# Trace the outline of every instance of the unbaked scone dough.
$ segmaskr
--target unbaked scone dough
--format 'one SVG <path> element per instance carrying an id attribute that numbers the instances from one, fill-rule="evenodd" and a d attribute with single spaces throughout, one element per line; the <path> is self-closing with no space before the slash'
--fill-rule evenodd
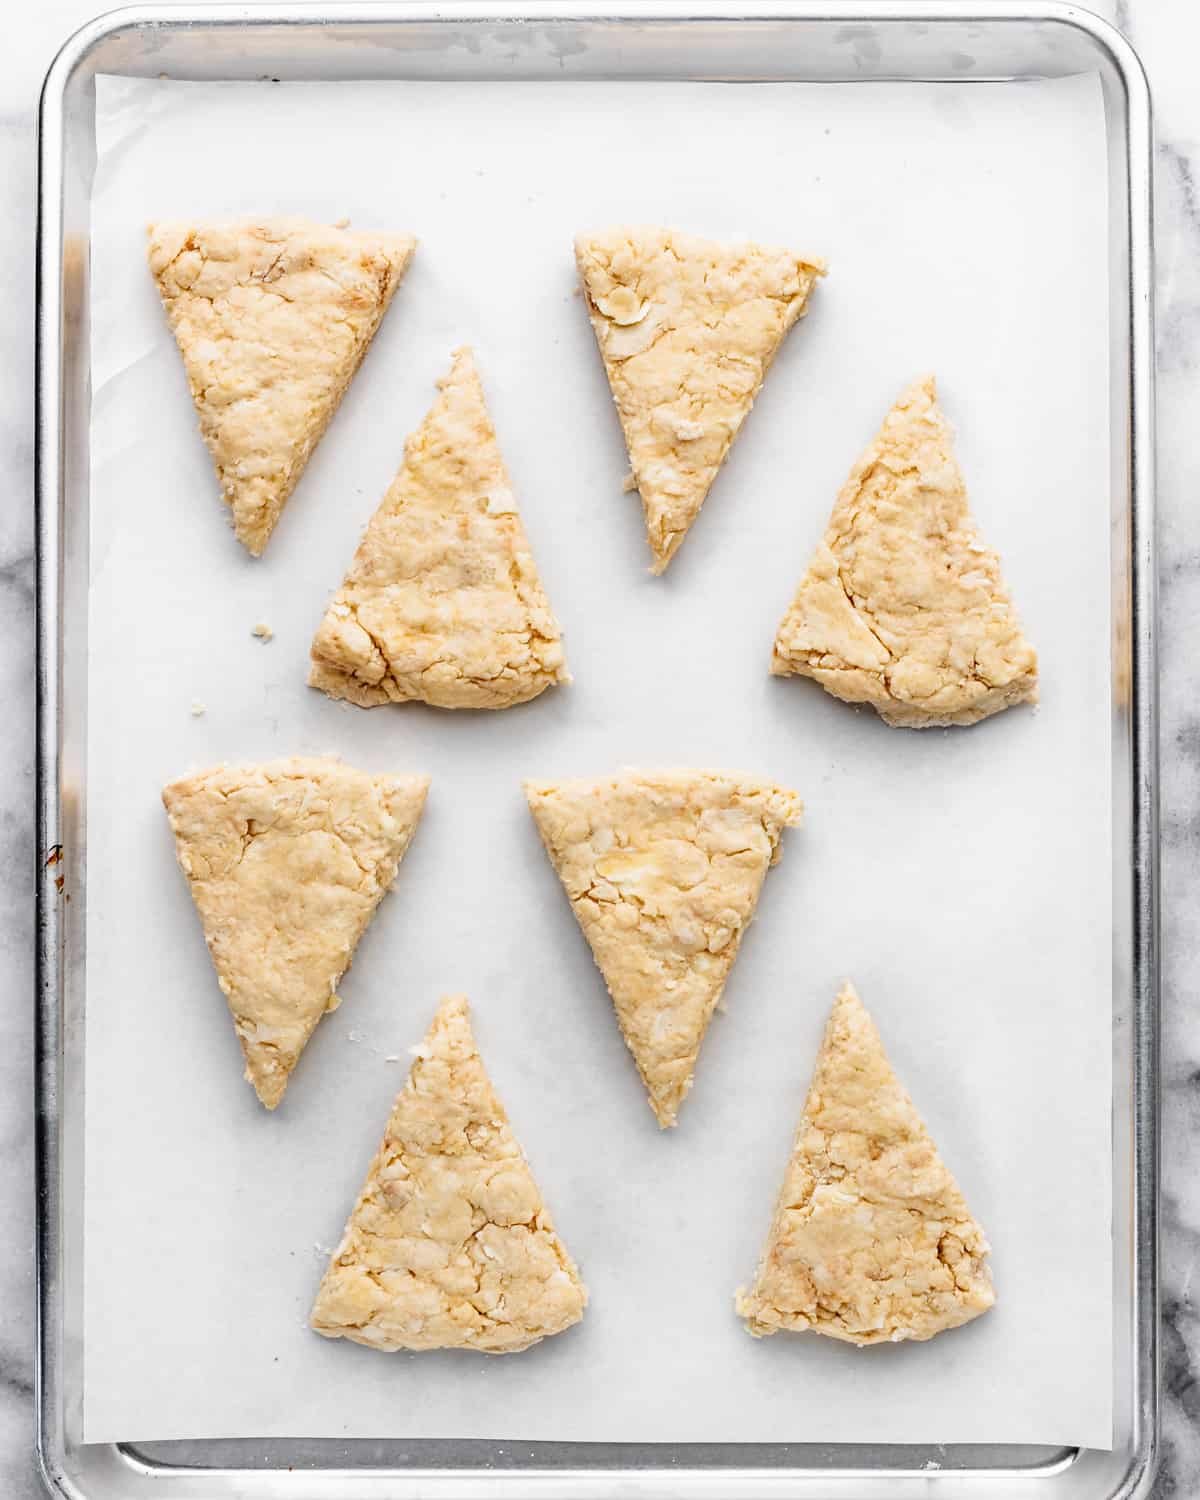
<path id="1" fill-rule="evenodd" d="M 338 1004 L 336 989 L 379 902 L 391 885 L 422 813 L 429 777 L 371 775 L 329 758 L 293 758 L 252 766 L 215 768 L 174 781 L 162 791 L 179 859 L 196 906 L 221 989 L 226 996 L 246 1061 L 246 1077 L 267 1109 L 278 1105 L 303 1048 L 323 1015 Z"/>
<path id="2" fill-rule="evenodd" d="M 622 424 L 635 486 L 641 495 L 655 574 L 664 572 L 694 520 L 786 334 L 800 315 L 824 264 L 796 253 L 746 242 L 721 244 L 661 228 L 621 227 L 576 238 L 576 258 L 590 316 Z"/>
<path id="3" fill-rule="evenodd" d="M 184 221 L 159 223 L 149 227 L 149 262 L 183 359 L 198 417 L 238 538 L 255 557 L 261 554 L 285 504 L 368 348 L 417 243 L 410 235 L 348 231 L 291 217 L 240 221 Z"/>
<path id="4" fill-rule="evenodd" d="M 847 984 L 835 1000 L 754 1286 L 738 1292 L 735 1304 L 750 1333 L 762 1337 L 781 1330 L 812 1331 L 859 1345 L 926 1339 L 986 1312 L 994 1303 L 987 1241 L 890 1064 L 877 1031 L 852 986 Z"/>
<path id="5" fill-rule="evenodd" d="M 672 1126 L 691 1084 L 699 1048 L 755 908 L 768 867 L 776 861 L 783 828 L 800 824 L 803 806 L 795 793 L 756 778 L 715 771 L 626 771 L 599 781 L 525 782 L 526 795 L 542 839 L 609 990 L 625 1040 L 635 1060 L 660 1126 Z"/>
<path id="6" fill-rule="evenodd" d="M 588 1297 L 577 1270 L 556 1231 L 529 1166 L 488 1077 L 474 1041 L 465 997 L 443 999 L 427 1038 L 416 1049 L 410 1077 L 395 1102 L 380 1147 L 321 1285 L 311 1315 L 311 1327 L 328 1337 L 344 1337 L 384 1351 L 465 1348 L 491 1353 L 515 1353 L 580 1321 Z"/>
<path id="7" fill-rule="evenodd" d="M 321 622 L 312 645 L 311 686 L 364 707 L 418 700 L 443 708 L 503 708 L 532 699 L 553 684 L 569 682 L 559 626 L 547 602 L 516 504 L 470 349 L 455 350 L 452 368 L 422 426 L 407 440 L 403 465 L 370 521 L 344 581 Z"/>
<path id="8" fill-rule="evenodd" d="M 893 406 L 875 440 L 858 461 L 835 504 L 829 526 L 776 636 L 771 671 L 811 677 L 842 701 L 870 704 L 891 725 L 909 727 L 969 725 L 1020 702 L 1037 701 L 1037 654 L 1024 637 L 1001 575 L 999 558 L 977 535 L 947 424 L 937 401 L 933 377 L 917 381 Z"/>

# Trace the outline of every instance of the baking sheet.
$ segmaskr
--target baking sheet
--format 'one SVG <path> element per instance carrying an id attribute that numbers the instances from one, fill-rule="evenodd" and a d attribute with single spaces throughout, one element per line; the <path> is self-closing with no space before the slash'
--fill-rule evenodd
<path id="1" fill-rule="evenodd" d="M 989 86 L 518 84 L 195 85 L 100 79 L 93 247 L 94 369 L 88 801 L 84 1430 L 86 1441 L 284 1435 L 655 1441 L 1048 1442 L 1107 1447 L 1111 1439 L 1109 625 L 1105 168 L 1101 94 L 1091 79 Z M 582 1326 L 515 1359 L 380 1355 L 308 1333 L 307 1306 L 439 993 L 470 993 L 481 1049 L 593 1299 Z M 849 466 L 903 384 L 936 369 L 982 529 L 997 547 L 1042 664 L 1044 704 L 965 732 L 899 733 L 801 683 L 766 676 L 772 633 Z M 303 686 L 310 634 L 458 342 L 473 343 L 544 583 L 563 624 L 575 685 L 498 716 L 349 708 Z M 658 1133 L 587 952 L 522 803 L 521 776 L 600 773 L 622 763 L 744 766 L 797 786 L 809 809 L 767 885 L 676 1132 Z M 858 1351 L 810 1337 L 751 1342 L 731 1312 L 732 1290 L 752 1275 L 829 1002 L 845 975 L 855 979 L 905 1080 L 993 1242 L 999 1306 L 986 1317 L 929 1345 Z M 371 769 L 430 770 L 434 788 L 411 853 L 274 1117 L 255 1103 L 174 855 L 157 789 L 180 771 L 212 762 L 328 750 Z M 176 354 L 143 259 L 149 217 L 283 210 L 417 232 L 422 245 L 373 349 L 259 563 L 243 555 L 225 525 Z M 665 580 L 648 577 L 639 503 L 620 492 L 626 459 L 570 261 L 574 230 L 624 219 L 781 241 L 829 258 L 832 272 L 784 349 L 703 514 Z"/>

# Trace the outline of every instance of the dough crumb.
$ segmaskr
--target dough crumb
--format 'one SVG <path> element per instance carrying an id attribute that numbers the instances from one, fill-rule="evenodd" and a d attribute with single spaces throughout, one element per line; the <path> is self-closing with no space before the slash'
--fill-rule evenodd
<path id="1" fill-rule="evenodd" d="M 198 700 L 193 700 L 190 710 L 191 717 L 198 717 L 203 716 L 206 712 L 206 705 L 202 702 Z"/>
<path id="2" fill-rule="evenodd" d="M 274 638 L 274 632 L 270 625 L 262 621 L 258 621 L 252 628 L 251 633 L 265 644 Z"/>

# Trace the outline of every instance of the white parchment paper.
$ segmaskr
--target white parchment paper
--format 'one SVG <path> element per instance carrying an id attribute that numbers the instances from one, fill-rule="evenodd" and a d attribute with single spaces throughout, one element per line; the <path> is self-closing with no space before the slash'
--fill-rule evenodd
<path id="1" fill-rule="evenodd" d="M 1106 241 L 1102 106 L 1094 80 L 990 86 L 529 84 L 195 85 L 101 80 L 93 255 L 95 332 L 88 781 L 85 1428 L 88 1441 L 265 1435 L 537 1439 L 1110 1442 L 1110 843 Z M 516 1358 L 383 1355 L 308 1333 L 309 1302 L 439 994 L 470 994 L 483 1055 L 593 1298 L 583 1325 Z M 1043 703 L 964 732 L 905 733 L 767 669 L 772 634 L 848 469 L 906 382 L 935 369 L 982 529 L 997 547 L 1043 668 Z M 472 343 L 576 684 L 494 715 L 338 706 L 304 686 L 311 633 L 459 342 Z M 603 773 L 621 764 L 741 766 L 796 786 L 809 809 L 767 885 L 676 1132 L 659 1134 L 588 953 L 523 805 L 521 776 Z M 733 1315 L 733 1291 L 753 1273 L 829 1004 L 850 975 L 994 1246 L 997 1309 L 931 1344 L 859 1351 L 811 1336 L 752 1342 Z M 433 792 L 411 851 L 275 1116 L 255 1103 L 158 801 L 165 780 L 208 763 L 328 750 L 367 768 L 432 772 Z M 260 561 L 248 559 L 226 525 L 176 352 L 144 261 L 144 225 L 152 217 L 281 211 L 416 232 L 421 246 L 373 348 Z M 572 233 L 616 221 L 658 221 L 717 236 L 744 233 L 828 257 L 830 265 L 669 576 L 651 579 L 638 499 L 620 492 L 626 457 L 583 305 L 573 295 Z"/>

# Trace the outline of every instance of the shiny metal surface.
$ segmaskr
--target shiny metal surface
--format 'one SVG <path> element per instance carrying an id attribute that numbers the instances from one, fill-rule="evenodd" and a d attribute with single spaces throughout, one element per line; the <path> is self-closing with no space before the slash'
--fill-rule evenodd
<path id="1" fill-rule="evenodd" d="M 66 44 L 46 78 L 40 113 L 37 408 L 39 817 L 37 1031 L 39 1450 L 46 1479 L 57 1494 L 100 1500 L 353 1500 L 526 1500 L 676 1497 L 680 1500 L 873 1500 L 888 1498 L 1137 1497 L 1149 1487 L 1157 1439 L 1158 985 L 1157 695 L 1153 440 L 1151 113 L 1146 79 L 1130 46 L 1107 24 L 1074 5 L 881 0 L 877 4 L 758 0 L 739 13 L 729 0 L 618 0 L 586 6 L 565 0 L 415 0 L 375 5 L 227 4 L 123 10 L 88 25 Z M 97 73 L 186 78 L 590 78 L 994 81 L 1093 72 L 1102 80 L 1108 126 L 1112 439 L 1114 933 L 1113 938 L 1115 1431 L 1112 1453 L 1003 1447 L 609 1445 L 290 1441 L 101 1446 L 79 1442 L 81 1403 L 82 1020 L 87 999 L 82 917 L 86 900 L 87 557 L 89 488 L 89 221 L 94 156 L 93 81 Z"/>

